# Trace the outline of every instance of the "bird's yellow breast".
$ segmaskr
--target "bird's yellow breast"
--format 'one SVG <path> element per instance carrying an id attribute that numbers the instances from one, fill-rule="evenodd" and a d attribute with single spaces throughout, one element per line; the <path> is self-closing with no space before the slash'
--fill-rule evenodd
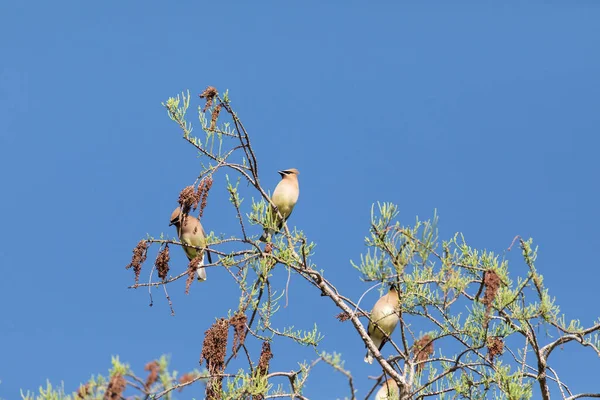
<path id="1" fill-rule="evenodd" d="M 391 304 L 386 306 L 377 308 L 373 310 L 370 317 L 372 322 L 375 323 L 389 335 L 392 333 L 399 319 L 397 312 Z M 376 329 L 374 325 L 370 323 L 369 326 L 369 334 L 377 334 L 381 335 L 380 329 Z"/>
<path id="2" fill-rule="evenodd" d="M 187 244 L 200 247 L 205 247 L 205 240 L 199 235 L 191 235 L 183 234 L 181 238 L 181 242 Z M 198 252 L 195 248 L 185 247 L 184 246 L 184 250 L 190 260 L 196 257 Z"/>

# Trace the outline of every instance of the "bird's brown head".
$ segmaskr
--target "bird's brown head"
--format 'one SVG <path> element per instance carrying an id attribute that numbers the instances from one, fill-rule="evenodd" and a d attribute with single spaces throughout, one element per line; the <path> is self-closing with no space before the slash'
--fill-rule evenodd
<path id="1" fill-rule="evenodd" d="M 290 169 L 288 169 L 279 171 L 277 172 L 281 175 L 282 179 L 286 177 L 292 177 L 297 179 L 298 174 L 299 176 L 299 172 L 297 169 L 293 168 Z"/>
<path id="2" fill-rule="evenodd" d="M 170 222 L 169 226 L 174 225 L 178 225 L 180 222 L 181 215 L 181 211 L 180 207 L 177 207 L 172 213 L 170 218 Z"/>

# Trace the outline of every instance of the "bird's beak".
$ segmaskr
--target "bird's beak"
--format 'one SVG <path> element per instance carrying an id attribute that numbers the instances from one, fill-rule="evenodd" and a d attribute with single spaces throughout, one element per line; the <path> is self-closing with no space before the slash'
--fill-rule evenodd
<path id="1" fill-rule="evenodd" d="M 279 174 L 283 177 L 285 175 L 284 171 L 278 171 Z"/>
<path id="2" fill-rule="evenodd" d="M 174 225 L 174 223 L 172 222 L 170 222 L 169 225 L 170 226 Z"/>

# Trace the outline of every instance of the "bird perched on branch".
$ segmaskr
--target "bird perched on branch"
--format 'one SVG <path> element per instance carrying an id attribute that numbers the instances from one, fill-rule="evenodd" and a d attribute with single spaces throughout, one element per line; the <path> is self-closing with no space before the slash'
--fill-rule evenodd
<path id="1" fill-rule="evenodd" d="M 391 285 L 388 293 L 380 298 L 376 303 L 371 312 L 370 317 L 370 321 L 368 325 L 368 333 L 375 346 L 380 350 L 388 339 L 385 337 L 391 335 L 399 321 L 399 294 L 396 289 L 395 285 Z M 372 364 L 373 360 L 373 355 L 367 347 L 367 353 L 364 359 L 366 363 Z"/>
<path id="2" fill-rule="evenodd" d="M 299 186 L 298 179 L 299 171 L 294 168 L 278 171 L 282 178 L 278 185 L 276 186 L 271 199 L 277 209 L 272 208 L 269 210 L 271 221 L 276 221 L 277 230 L 279 230 L 283 227 L 283 223 L 289 218 L 299 197 Z M 270 240 L 271 236 L 276 230 L 265 228 L 264 232 L 260 239 L 262 241 L 266 241 Z M 279 218 L 277 211 L 280 213 L 283 219 Z"/>
<path id="3" fill-rule="evenodd" d="M 400 392 L 398 387 L 394 379 L 387 379 L 383 384 L 376 394 L 375 400 L 395 400 L 400 398 Z"/>
<path id="4" fill-rule="evenodd" d="M 192 247 L 182 246 L 185 252 L 187 257 L 190 261 L 199 256 L 201 257 L 196 273 L 198 281 L 206 281 L 207 275 L 204 266 L 205 255 L 207 255 L 209 263 L 212 263 L 211 255 L 206 246 L 205 232 L 199 220 L 193 216 L 186 214 L 185 215 L 179 207 L 172 212 L 169 226 L 174 225 L 177 230 L 177 235 L 182 243 L 203 248 L 203 251 Z"/>

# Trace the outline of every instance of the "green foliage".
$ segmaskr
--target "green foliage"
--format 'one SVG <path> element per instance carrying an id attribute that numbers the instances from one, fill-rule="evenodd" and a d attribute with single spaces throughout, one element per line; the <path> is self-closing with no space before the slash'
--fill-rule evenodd
<path id="1" fill-rule="evenodd" d="M 402 388 L 403 400 L 411 398 L 528 399 L 538 395 L 549 400 L 551 386 L 563 393 L 566 387 L 549 364 L 549 355 L 562 344 L 574 341 L 600 354 L 600 319 L 587 329 L 578 319 L 567 322 L 536 268 L 537 250 L 531 239 L 516 238 L 522 258 L 515 267 L 508 251 L 500 253 L 471 247 L 461 232 L 440 240 L 437 211 L 428 219 L 416 219 L 408 225 L 394 203 L 380 202 L 372 206 L 365 247 L 357 262 L 349 261 L 362 279 L 383 294 L 392 283 L 399 293 L 398 327 L 385 344 L 386 357 L 376 357 L 381 368 L 373 389 L 389 376 Z M 275 326 L 272 316 L 286 310 L 279 305 L 288 287 L 277 286 L 275 278 L 302 279 L 312 285 L 303 296 L 324 296 L 340 309 L 340 320 L 351 320 L 344 325 L 346 335 L 357 335 L 369 346 L 374 346 L 365 329 L 371 310 L 361 305 L 364 295 L 355 300 L 343 294 L 324 276 L 312 259 L 316 245 L 299 229 L 285 223 L 279 230 L 269 191 L 260 185 L 258 162 L 247 131 L 231 105 L 228 92 L 221 94 L 209 87 L 201 96 L 207 104 L 198 106 L 198 120 L 204 134 L 196 137 L 186 115 L 192 102 L 189 91 L 168 99 L 163 105 L 168 115 L 180 128 L 184 140 L 198 151 L 202 167 L 193 185 L 197 185 L 206 178 L 217 179 L 222 174 L 239 229 L 232 233 L 210 234 L 207 240 L 214 255 L 219 255 L 214 265 L 226 269 L 239 288 L 239 299 L 227 313 L 227 327 L 233 327 L 237 343 L 234 354 L 218 340 L 222 347 L 206 354 L 207 372 L 194 371 L 178 382 L 176 371 L 169 372 L 168 357 L 157 359 L 156 379 L 150 382 L 135 375 L 129 366 L 114 356 L 108 377 L 97 376 L 86 383 L 88 399 L 102 398 L 111 382 L 120 377 L 126 378 L 128 394 L 138 398 L 171 398 L 174 392 L 200 382 L 206 383 L 207 397 L 230 399 L 261 399 L 265 396 L 301 398 L 315 364 L 323 363 L 347 380 L 351 398 L 357 397 L 352 375 L 345 367 L 341 354 L 323 348 L 323 334 L 315 325 L 312 329 Z M 299 362 L 296 371 L 269 371 L 270 343 L 276 340 L 294 346 L 306 346 L 315 350 L 316 360 Z M 76 394 L 66 395 L 62 386 L 54 388 L 49 383 L 36 394 L 22 395 L 27 400 L 74 399 Z M 168 302 L 167 286 L 187 277 L 186 270 L 165 281 L 138 283 L 130 287 L 163 286 Z M 160 233 L 159 239 L 147 234 L 147 244 L 182 244 Z M 275 231 L 263 244 L 250 227 Z M 262 341 L 261 355 L 253 353 L 244 341 Z M 232 366 L 238 350 L 245 354 L 246 367 Z M 558 339 L 547 335 L 548 331 L 559 331 Z M 243 202 L 248 195 L 252 200 L 251 205 Z"/>
<path id="2" fill-rule="evenodd" d="M 111 367 L 106 377 L 101 375 L 93 376 L 86 382 L 80 385 L 78 391 L 66 395 L 63 385 L 54 388 L 51 383 L 47 382 L 46 386 L 38 389 L 39 394 L 30 391 L 21 394 L 23 400 L 104 400 L 106 395 L 109 384 L 114 377 L 118 375 L 125 377 L 128 387 L 122 396 L 133 399 L 154 398 L 164 397 L 169 400 L 172 396 L 173 390 L 179 383 L 177 378 L 178 372 L 169 370 L 169 358 L 164 355 L 150 364 L 156 363 L 158 367 L 157 379 L 153 382 L 149 380 L 151 374 L 148 370 L 148 375 L 145 379 L 138 376 L 131 369 L 129 365 L 121 362 L 118 356 L 113 356 L 111 360 Z M 188 374 L 195 377 L 202 377 L 202 372 L 195 370 Z"/>
<path id="3" fill-rule="evenodd" d="M 63 383 L 58 387 L 54 388 L 48 380 L 45 388 L 41 386 L 39 388 L 39 394 L 35 394 L 29 391 L 25 394 L 21 393 L 22 399 L 25 400 L 70 400 L 75 397 L 65 394 Z"/>

